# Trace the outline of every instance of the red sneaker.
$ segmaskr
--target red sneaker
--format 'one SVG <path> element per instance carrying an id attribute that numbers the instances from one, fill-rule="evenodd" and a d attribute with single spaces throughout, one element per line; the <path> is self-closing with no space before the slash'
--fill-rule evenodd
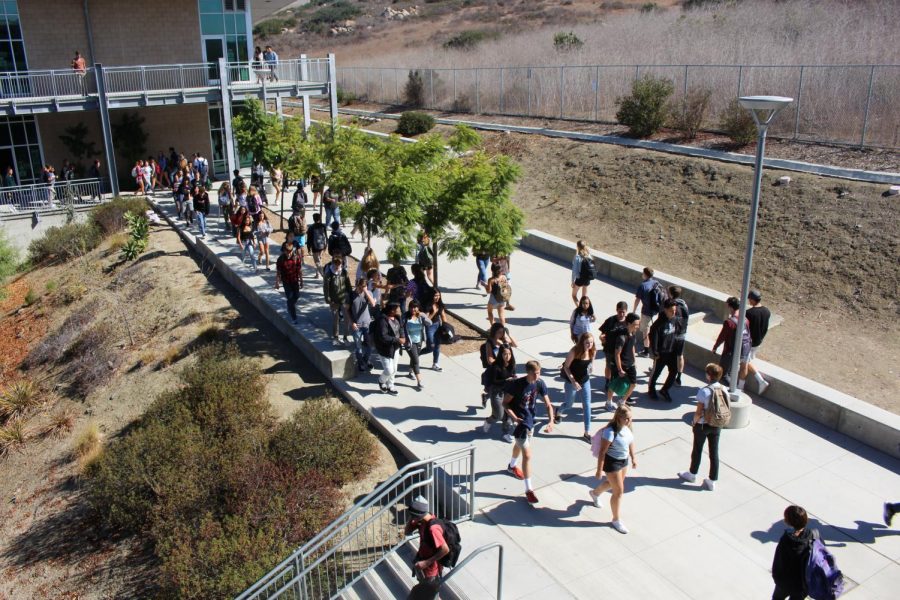
<path id="1" fill-rule="evenodd" d="M 520 467 L 517 465 L 513 467 L 508 467 L 507 471 L 513 475 L 518 479 L 523 480 L 524 478 L 524 474 Z"/>
<path id="2" fill-rule="evenodd" d="M 532 490 L 527 490 L 526 493 L 526 498 L 529 503 L 534 504 L 539 503 L 538 499 L 535 494 Z"/>

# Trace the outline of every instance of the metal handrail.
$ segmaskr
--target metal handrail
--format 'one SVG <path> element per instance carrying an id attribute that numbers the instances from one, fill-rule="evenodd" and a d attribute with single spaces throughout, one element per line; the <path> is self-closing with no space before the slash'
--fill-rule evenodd
<path id="1" fill-rule="evenodd" d="M 474 558 L 482 553 L 497 547 L 498 549 L 497 588 L 496 600 L 502 600 L 503 563 L 504 549 L 502 543 L 491 543 L 478 548 L 468 555 L 465 559 L 452 569 L 448 575 L 442 578 L 441 585 L 446 584 Z"/>
<path id="2" fill-rule="evenodd" d="M 431 507 L 436 505 L 436 493 L 443 491 L 444 501 L 452 504 L 451 518 L 457 522 L 473 518 L 474 507 L 474 446 L 468 447 L 407 465 L 381 484 L 242 593 L 237 600 L 252 598 L 275 598 L 290 590 L 299 598 L 317 598 L 323 595 L 333 598 L 352 585 L 385 556 L 407 541 L 410 537 L 401 535 L 391 541 L 394 524 L 388 526 L 388 536 L 384 535 L 384 518 L 389 511 L 400 510 L 399 505 L 406 505 L 410 495 L 420 489 L 428 499 Z M 447 469 L 454 469 L 464 464 L 465 473 L 449 473 L 450 478 L 462 474 L 468 487 L 468 496 L 465 501 L 453 490 L 438 490 L 438 486 L 446 484 Z M 378 558 L 357 572 L 351 564 L 348 575 L 347 552 L 365 552 L 365 560 L 370 560 L 373 548 Z M 381 535 L 374 535 L 377 528 Z M 322 590 L 327 586 L 327 593 Z"/>
<path id="3" fill-rule="evenodd" d="M 0 214 L 16 214 L 22 211 L 45 211 L 54 210 L 69 204 L 75 206 L 96 204 L 102 201 L 105 187 L 105 180 L 93 178 L 76 180 L 58 180 L 53 184 L 41 183 L 4 187 L 0 187 Z"/>

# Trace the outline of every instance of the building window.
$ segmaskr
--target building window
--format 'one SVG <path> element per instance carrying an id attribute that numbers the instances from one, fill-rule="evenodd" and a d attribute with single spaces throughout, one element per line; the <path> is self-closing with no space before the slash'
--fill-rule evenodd
<path id="1" fill-rule="evenodd" d="M 21 71 L 27 70 L 27 64 L 24 49 L 24 45 L 16 1 L 0 1 L 0 72 Z"/>
<path id="2" fill-rule="evenodd" d="M 34 116 L 15 116 L 13 117 L 0 117 L 0 169 L 4 174 L 9 166 L 13 167 L 17 180 L 20 185 L 39 183 L 42 169 L 42 155 L 36 122 Z"/>
<path id="3" fill-rule="evenodd" d="M 230 62 L 249 62 L 249 43 L 247 27 L 247 4 L 242 0 L 198 0 L 199 5 L 201 34 L 206 39 L 213 38 L 221 40 L 225 53 L 226 60 Z M 209 61 L 210 57 L 205 58 Z"/>

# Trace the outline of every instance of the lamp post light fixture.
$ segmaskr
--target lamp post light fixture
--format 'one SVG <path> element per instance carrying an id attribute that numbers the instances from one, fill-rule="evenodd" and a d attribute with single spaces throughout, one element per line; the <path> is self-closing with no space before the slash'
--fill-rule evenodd
<path id="1" fill-rule="evenodd" d="M 732 400 L 736 400 L 740 397 L 737 388 L 745 319 L 749 290 L 756 233 L 766 135 L 768 127 L 778 112 L 793 101 L 793 98 L 777 96 L 746 96 L 739 98 L 739 104 L 751 112 L 758 131 L 752 199 L 747 241 L 745 255 L 738 321 L 736 327 L 734 344 L 732 350 L 732 361 L 729 378 L 729 395 Z"/>

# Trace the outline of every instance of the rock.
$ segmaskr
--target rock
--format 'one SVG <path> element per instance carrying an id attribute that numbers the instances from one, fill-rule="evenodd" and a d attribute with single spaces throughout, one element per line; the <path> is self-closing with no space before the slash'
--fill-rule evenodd
<path id="1" fill-rule="evenodd" d="M 888 189 L 887 194 L 891 196 L 900 194 L 900 185 L 894 185 L 896 186 L 892 186 Z"/>
<path id="2" fill-rule="evenodd" d="M 791 177 L 787 176 L 783 176 L 778 178 L 778 185 L 781 186 L 785 186 L 789 185 L 791 181 Z"/>
<path id="3" fill-rule="evenodd" d="M 573 161 L 571 160 L 566 160 L 564 164 L 566 167 L 573 168 L 578 165 Z"/>

